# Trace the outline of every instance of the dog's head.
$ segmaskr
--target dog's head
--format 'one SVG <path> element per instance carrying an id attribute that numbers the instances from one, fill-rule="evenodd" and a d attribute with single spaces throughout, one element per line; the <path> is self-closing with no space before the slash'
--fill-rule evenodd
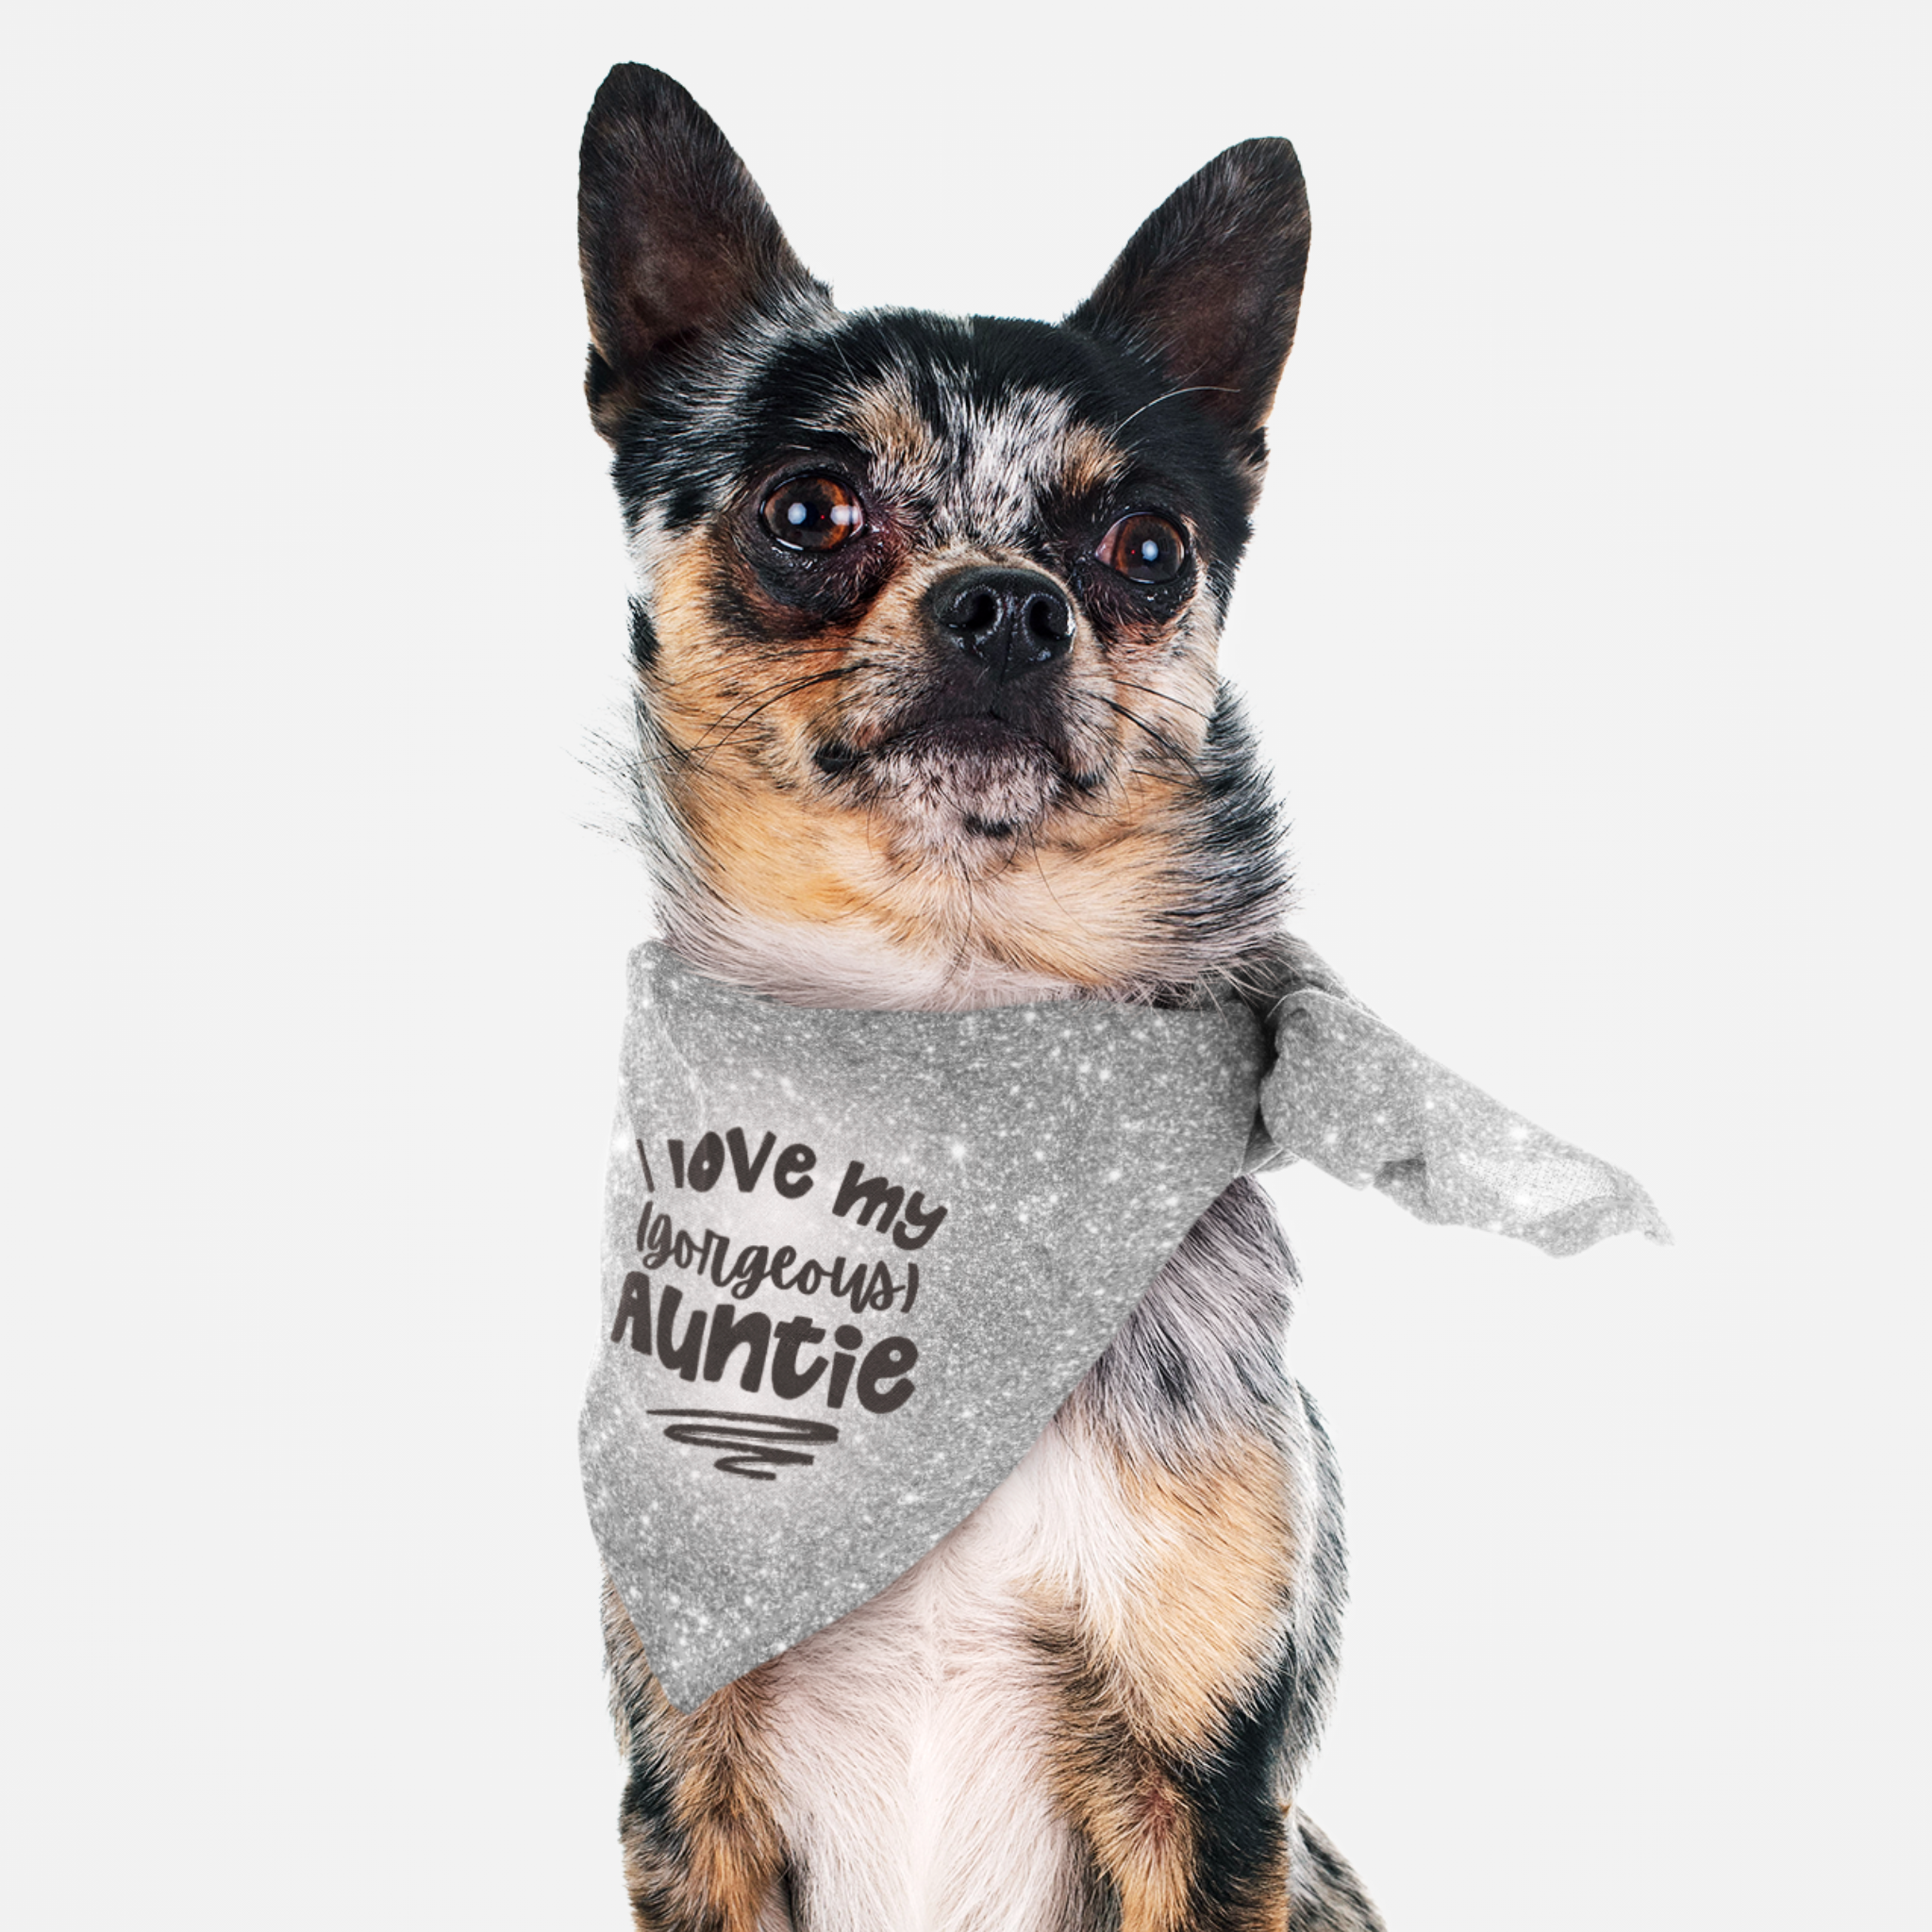
<path id="1" fill-rule="evenodd" d="M 1151 989 L 1226 967 L 1276 919 L 1282 889 L 1273 808 L 1215 666 L 1216 641 L 1264 463 L 1263 425 L 1293 332 L 1308 234 L 1300 170 L 1286 142 L 1248 141 L 1208 163 L 1145 223 L 1091 296 L 1059 325 L 889 310 L 843 315 L 796 258 L 736 153 L 685 91 L 654 69 L 619 66 L 600 90 L 583 139 L 580 240 L 592 341 L 587 387 L 594 422 L 610 443 L 640 582 L 634 619 L 642 796 L 670 924 L 689 950 L 729 972 L 746 950 L 824 957 L 849 943 L 887 948 L 908 974 L 952 970 L 964 999 L 976 971 L 1007 982 Z"/>

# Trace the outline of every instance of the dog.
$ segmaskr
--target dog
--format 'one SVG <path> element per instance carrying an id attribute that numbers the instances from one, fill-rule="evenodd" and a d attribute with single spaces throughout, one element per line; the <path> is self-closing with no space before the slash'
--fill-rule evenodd
<path id="1" fill-rule="evenodd" d="M 958 1009 L 1063 999 L 1185 1007 L 1234 997 L 1261 1013 L 1321 969 L 1285 931 L 1290 890 L 1274 798 L 1215 647 L 1267 458 L 1264 427 L 1294 331 L 1309 237 L 1303 175 L 1286 141 L 1247 140 L 1210 161 L 1146 220 L 1090 297 L 1059 324 L 894 310 L 843 315 L 797 258 L 735 151 L 683 88 L 652 68 L 623 65 L 597 92 L 581 147 L 580 245 L 591 341 L 586 386 L 593 424 L 609 444 L 634 565 L 635 802 L 667 947 L 701 972 L 798 1006 Z M 1345 1566 L 1334 1462 L 1315 1406 L 1281 1366 L 1296 1274 L 1264 1193 L 1241 1178 L 1201 1218 L 1022 1463 L 962 1524 L 881 1594 L 683 1713 L 664 1696 L 616 1591 L 605 1596 L 613 1714 L 629 1770 L 620 1826 L 635 1923 L 665 1932 L 1374 1932 L 1381 1923 L 1352 1871 L 1294 1802 L 1333 1682 Z"/>

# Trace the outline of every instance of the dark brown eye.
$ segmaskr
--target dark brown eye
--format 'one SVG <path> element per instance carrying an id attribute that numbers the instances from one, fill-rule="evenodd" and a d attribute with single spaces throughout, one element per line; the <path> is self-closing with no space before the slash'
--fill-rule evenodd
<path id="1" fill-rule="evenodd" d="M 1138 512 L 1116 523 L 1098 545 L 1095 554 L 1110 567 L 1136 583 L 1152 584 L 1170 582 L 1179 575 L 1186 559 L 1186 542 L 1180 531 L 1163 517 Z"/>
<path id="2" fill-rule="evenodd" d="M 775 541 L 791 549 L 821 552 L 835 548 L 863 528 L 864 510 L 856 493 L 845 484 L 831 476 L 814 475 L 789 481 L 774 491 L 765 502 L 762 514 L 765 526 Z"/>

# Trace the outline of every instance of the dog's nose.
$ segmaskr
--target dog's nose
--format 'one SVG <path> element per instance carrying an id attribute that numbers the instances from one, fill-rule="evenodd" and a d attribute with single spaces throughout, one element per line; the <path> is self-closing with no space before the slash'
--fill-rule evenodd
<path id="1" fill-rule="evenodd" d="M 929 595 L 931 610 L 943 634 L 983 667 L 995 683 L 1006 684 L 1044 667 L 1065 655 L 1072 642 L 1075 627 L 1073 610 L 1064 593 L 1053 581 L 1040 573 L 995 567 L 976 567 L 953 573 L 936 582 Z"/>

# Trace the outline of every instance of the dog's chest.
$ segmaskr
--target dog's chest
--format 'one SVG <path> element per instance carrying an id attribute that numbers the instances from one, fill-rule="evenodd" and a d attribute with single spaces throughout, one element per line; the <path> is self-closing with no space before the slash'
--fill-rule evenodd
<path id="1" fill-rule="evenodd" d="M 1135 1517 L 1104 1454 L 1055 1425 L 972 1516 L 887 1591 L 792 1650 L 772 1673 L 769 1730 L 777 1823 L 796 1862 L 794 1903 L 800 1932 L 1049 1932 L 1080 1919 L 1085 1869 L 1057 1801 L 1051 1741 L 1056 1717 L 1046 1662 L 1036 1641 L 1044 1605 L 1120 1602 L 1144 1569 L 1151 1526 Z"/>

